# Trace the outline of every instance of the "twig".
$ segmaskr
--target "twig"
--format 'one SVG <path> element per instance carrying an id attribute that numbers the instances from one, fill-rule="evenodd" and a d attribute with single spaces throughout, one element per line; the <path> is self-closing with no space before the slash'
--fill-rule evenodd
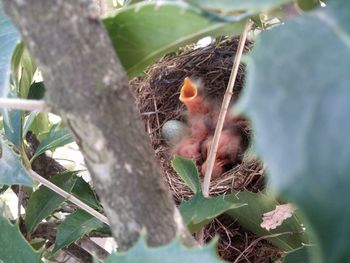
<path id="1" fill-rule="evenodd" d="M 0 108 L 14 109 L 21 110 L 25 110 L 32 111 L 37 110 L 35 111 L 45 112 L 49 111 L 48 107 L 44 101 L 42 100 L 30 100 L 26 99 L 10 98 L 0 98 Z"/>
<path id="2" fill-rule="evenodd" d="M 108 219 L 103 215 L 87 205 L 81 201 L 77 198 L 73 196 L 69 193 L 63 190 L 44 178 L 42 177 L 34 171 L 29 169 L 29 173 L 31 177 L 35 180 L 39 182 L 56 193 L 67 199 L 69 201 L 73 203 L 85 211 L 90 214 L 104 223 L 108 225 L 110 225 Z"/>
<path id="3" fill-rule="evenodd" d="M 214 135 L 213 140 L 212 146 L 210 148 L 208 158 L 208 163 L 204 178 L 203 187 L 203 195 L 207 198 L 209 195 L 209 188 L 216 155 L 219 141 L 227 112 L 232 95 L 234 85 L 238 71 L 245 44 L 247 36 L 252 24 L 249 19 L 246 24 L 243 32 L 240 39 L 237 52 L 235 56 L 233 66 L 230 77 L 226 92 L 223 100 L 219 116 Z"/>

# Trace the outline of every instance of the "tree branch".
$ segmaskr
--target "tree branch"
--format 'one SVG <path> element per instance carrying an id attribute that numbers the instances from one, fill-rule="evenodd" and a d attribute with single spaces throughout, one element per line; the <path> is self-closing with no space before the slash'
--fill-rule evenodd
<path id="1" fill-rule="evenodd" d="M 144 132 L 135 107 L 133 98 L 128 88 L 128 79 L 117 57 L 107 34 L 98 19 L 98 13 L 91 2 L 87 0 L 66 1 L 56 0 L 34 0 L 30 1 L 16 0 L 3 0 L 5 9 L 19 29 L 26 44 L 43 73 L 47 90 L 45 100 L 48 106 L 60 115 L 73 132 L 85 158 L 95 186 L 110 221 L 113 234 L 121 250 L 126 250 L 136 241 L 142 229 L 147 230 L 147 237 L 149 245 L 159 245 L 167 243 L 174 237 L 177 230 L 187 243 L 193 243 L 192 239 L 184 226 L 170 194 L 162 182 L 158 167 L 155 163 L 148 137 Z"/>

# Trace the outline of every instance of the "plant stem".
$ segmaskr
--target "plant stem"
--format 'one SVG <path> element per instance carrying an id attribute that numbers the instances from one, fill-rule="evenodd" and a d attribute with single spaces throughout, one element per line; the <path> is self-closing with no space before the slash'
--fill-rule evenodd
<path id="1" fill-rule="evenodd" d="M 234 85 L 238 71 L 241 59 L 243 53 L 247 35 L 251 27 L 252 23 L 249 19 L 246 24 L 243 32 L 240 38 L 238 49 L 235 56 L 233 65 L 229 81 L 224 98 L 222 104 L 219 116 L 214 135 L 212 144 L 209 151 L 208 159 L 208 163 L 204 178 L 203 187 L 203 195 L 208 198 L 209 194 L 209 187 L 212 173 L 217 152 L 219 142 L 225 119 L 229 105 L 232 95 Z"/>
<path id="2" fill-rule="evenodd" d="M 23 110 L 34 111 L 34 110 L 42 112 L 47 112 L 48 108 L 46 104 L 43 100 L 30 100 L 26 99 L 10 98 L 0 98 L 0 107 L 3 108 L 12 109 Z"/>
<path id="3" fill-rule="evenodd" d="M 39 182 L 56 193 L 67 199 L 69 201 L 73 203 L 85 211 L 90 214 L 104 223 L 108 225 L 110 225 L 107 217 L 98 212 L 81 201 L 77 198 L 73 196 L 69 193 L 63 190 L 44 178 L 42 177 L 34 171 L 33 170 L 29 170 L 29 175 L 35 180 Z"/>

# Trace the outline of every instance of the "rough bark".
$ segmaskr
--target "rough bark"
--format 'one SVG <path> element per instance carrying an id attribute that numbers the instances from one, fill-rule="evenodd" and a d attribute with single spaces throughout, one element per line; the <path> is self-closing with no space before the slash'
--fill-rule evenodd
<path id="1" fill-rule="evenodd" d="M 191 239 L 183 226 L 182 221 L 168 191 L 161 180 L 160 174 L 154 160 L 148 137 L 144 132 L 135 107 L 133 98 L 128 88 L 128 79 L 113 49 L 109 38 L 98 18 L 98 12 L 92 2 L 85 0 L 66 1 L 62 0 L 34 0 L 30 1 L 20 0 L 3 0 L 6 11 L 10 15 L 20 31 L 25 42 L 43 73 L 47 90 L 45 100 L 54 112 L 58 112 L 72 131 L 83 153 L 90 171 L 96 190 L 100 197 L 111 224 L 113 234 L 121 251 L 129 248 L 137 239 L 142 229 L 146 229 L 148 244 L 155 246 L 169 242 L 178 230 L 183 238 L 191 243 Z"/>

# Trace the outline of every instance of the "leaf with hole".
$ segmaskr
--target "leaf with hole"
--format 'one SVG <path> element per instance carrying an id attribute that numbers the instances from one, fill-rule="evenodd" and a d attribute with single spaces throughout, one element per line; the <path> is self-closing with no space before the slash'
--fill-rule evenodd
<path id="1" fill-rule="evenodd" d="M 246 204 L 236 200 L 226 200 L 224 196 L 219 196 L 207 198 L 203 196 L 202 192 L 199 192 L 187 201 L 183 201 L 179 207 L 180 212 L 183 218 L 185 224 L 187 225 L 190 232 L 193 233 L 201 229 L 205 225 L 218 216 L 224 213 L 229 210 L 236 209 L 245 206 Z"/>
<path id="2" fill-rule="evenodd" d="M 242 226 L 259 236 L 267 236 L 276 234 L 277 236 L 273 238 L 269 238 L 269 241 L 276 246 L 287 252 L 300 247 L 309 240 L 304 230 L 303 229 L 299 219 L 294 215 L 290 218 L 284 221 L 283 224 L 275 229 L 267 231 L 267 230 L 261 227 L 264 213 L 274 210 L 279 203 L 271 194 L 265 193 L 255 193 L 247 191 L 233 191 L 232 194 L 226 196 L 225 200 L 233 202 L 240 202 L 245 203 L 248 205 L 237 209 L 233 209 L 225 212 L 235 220 L 237 220 Z M 281 233 L 286 233 L 288 234 L 277 235 Z"/>
<path id="3" fill-rule="evenodd" d="M 32 186 L 32 180 L 29 176 L 22 164 L 20 158 L 9 146 L 6 140 L 0 135 L 0 141 L 1 145 L 0 150 L 0 184 L 11 185 L 17 184 L 21 185 Z"/>
<path id="4" fill-rule="evenodd" d="M 200 10 L 184 2 L 178 1 L 163 1 L 161 2 L 142 2 L 119 10 L 114 16 L 106 17 L 103 21 L 106 28 L 110 36 L 117 54 L 129 76 L 131 78 L 141 73 L 149 65 L 154 62 L 162 56 L 181 47 L 194 42 L 205 36 L 233 35 L 238 34 L 242 31 L 244 25 L 244 21 L 239 21 L 231 24 L 213 20 L 209 17 L 204 16 Z"/>
<path id="5" fill-rule="evenodd" d="M 183 245 L 178 237 L 177 237 L 172 241 L 168 244 L 160 247 L 148 247 L 144 239 L 144 237 L 140 237 L 139 241 L 130 249 L 126 252 L 114 253 L 106 259 L 105 263 L 133 263 L 137 262 L 148 263 L 179 263 L 177 262 L 186 263 L 200 262 L 203 263 L 221 263 L 226 262 L 218 258 L 216 250 L 217 243 L 213 241 L 203 247 L 188 248 Z"/>
<path id="6" fill-rule="evenodd" d="M 171 164 L 172 166 L 176 172 L 190 189 L 195 193 L 197 193 L 201 191 L 201 185 L 198 171 L 196 166 L 193 162 L 193 161 L 179 156 L 175 156 L 172 160 Z"/>
<path id="7" fill-rule="evenodd" d="M 259 35 L 249 58 L 247 66 L 248 73 L 246 86 L 238 106 L 242 110 L 251 118 L 255 132 L 256 148 L 268 168 L 270 183 L 277 190 L 299 206 L 315 233 L 320 259 L 312 258 L 312 262 L 348 262 L 350 245 L 350 210 L 346 209 L 350 195 L 349 187 L 350 183 L 349 170 L 350 142 L 349 138 L 350 130 L 350 106 L 349 102 L 350 92 L 349 86 L 350 80 L 349 68 L 350 64 L 350 2 L 346 0 L 327 1 L 327 6 L 285 22 L 282 26 L 276 27 Z"/>
<path id="8" fill-rule="evenodd" d="M 39 262 L 43 262 L 39 259 L 41 258 L 40 253 L 36 252 L 25 239 L 22 234 L 17 224 L 12 224 L 5 218 L 0 214 L 0 227 L 1 231 L 0 240 L 1 247 L 0 252 L 0 262 L 30 262 L 34 263 Z"/>
<path id="9" fill-rule="evenodd" d="M 28 232 L 33 232 L 39 223 L 53 213 L 65 200 L 65 198 L 57 194 L 43 185 L 31 195 L 29 199 L 26 211 L 25 222 L 26 228 Z M 53 176 L 49 181 L 69 193 L 73 187 L 76 180 L 76 172 L 66 172 Z"/>
<path id="10" fill-rule="evenodd" d="M 76 241 L 80 239 L 85 235 L 90 233 L 92 231 L 103 227 L 104 224 L 99 220 L 88 213 L 80 209 L 71 214 L 67 216 L 65 220 L 57 227 L 57 234 L 55 244 L 51 254 L 54 254 L 60 249 L 67 246 Z"/>

